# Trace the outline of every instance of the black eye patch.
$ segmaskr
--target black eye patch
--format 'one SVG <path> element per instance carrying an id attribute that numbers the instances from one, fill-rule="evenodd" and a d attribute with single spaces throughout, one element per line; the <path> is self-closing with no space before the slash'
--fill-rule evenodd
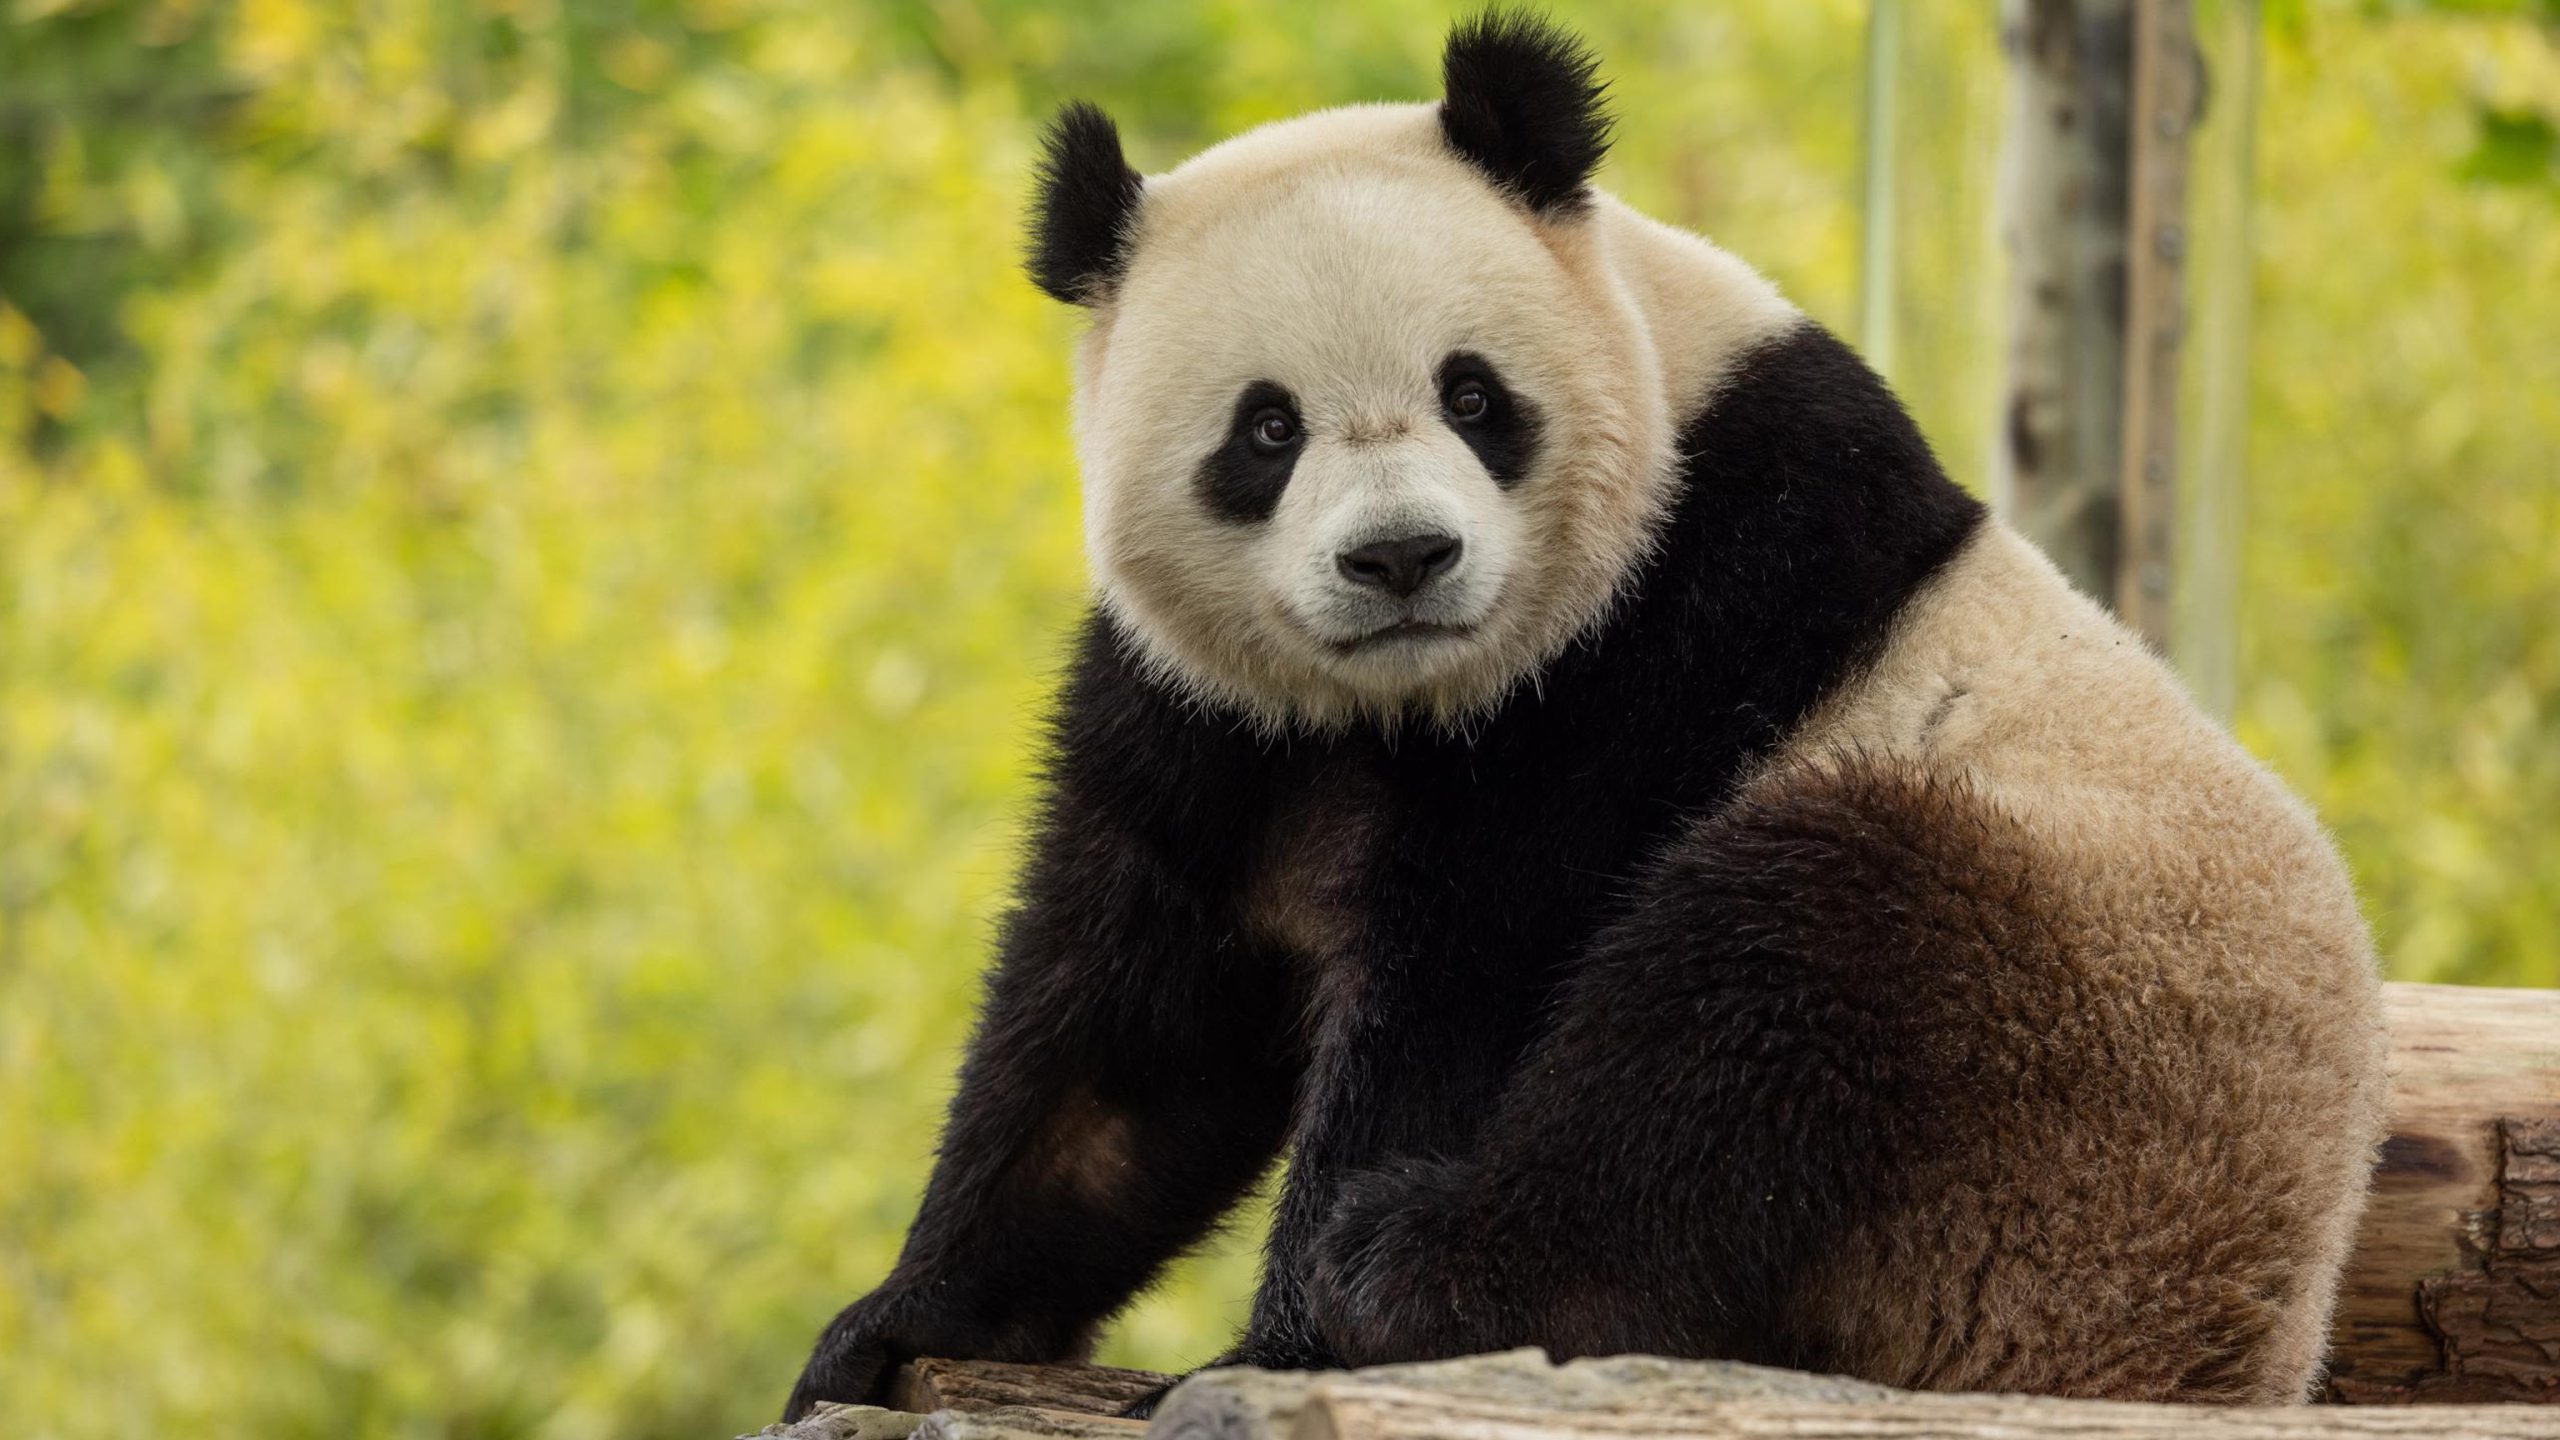
<path id="1" fill-rule="evenodd" d="M 1536 407 L 1507 388 L 1490 362 L 1474 352 L 1458 351 L 1443 359 L 1437 373 L 1442 420 L 1470 446 L 1497 484 L 1507 490 L 1524 479 L 1537 450 L 1542 424 Z"/>
<path id="2" fill-rule="evenodd" d="M 1304 445 L 1303 430 L 1294 398 L 1286 388 L 1269 381 L 1256 381 L 1244 388 L 1237 399 L 1225 439 L 1202 462 L 1195 482 L 1206 506 L 1220 518 L 1239 524 L 1267 521 L 1277 505 Z"/>

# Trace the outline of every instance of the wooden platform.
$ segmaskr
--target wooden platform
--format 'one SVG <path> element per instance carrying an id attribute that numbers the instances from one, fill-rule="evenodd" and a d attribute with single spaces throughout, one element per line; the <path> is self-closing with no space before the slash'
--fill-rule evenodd
<path id="1" fill-rule="evenodd" d="M 935 1407 L 925 1413 L 828 1405 L 793 1427 L 768 1427 L 763 1440 L 1158 1440 L 1761 1440 L 2358 1440 L 2560 1440 L 2560 1406 L 2534 1404 L 2204 1407 L 1902 1391 L 1839 1378 L 1730 1363 L 1621 1357 L 1553 1365 L 1537 1350 L 1526 1350 L 1437 1363 L 1313 1374 L 1235 1370 L 1205 1372 L 1181 1383 L 1150 1424 L 1108 1413 L 1164 1381 L 1148 1372 L 928 1361 L 901 1376 L 903 1402 Z"/>

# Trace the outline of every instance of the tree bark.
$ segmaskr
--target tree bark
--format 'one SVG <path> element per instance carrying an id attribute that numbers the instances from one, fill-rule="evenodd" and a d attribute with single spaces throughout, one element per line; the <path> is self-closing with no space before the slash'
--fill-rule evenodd
<path id="1" fill-rule="evenodd" d="M 2398 984 L 2385 986 L 2394 1079 L 2393 1124 L 2341 1292 L 2331 1360 L 2331 1397 L 2355 1403 L 2500 1400 L 2560 1402 L 2560 992 Z"/>
<path id="2" fill-rule="evenodd" d="M 1726 1404 L 1757 1405 L 1815 1403 L 1857 1406 L 1887 1402 L 1904 1392 L 1845 1378 L 1717 1361 L 1677 1361 L 1635 1356 L 1579 1360 L 1557 1367 L 1535 1348 L 1440 1362 L 1376 1367 L 1356 1372 L 1210 1371 L 1187 1380 L 1172 1393 L 1158 1413 L 1153 1440 L 1285 1440 L 1340 1421 L 1316 1417 L 1354 1385 L 1361 1404 L 1372 1392 L 1423 1398 L 1414 1403 L 1450 1407 L 1471 1403 L 1517 1416 L 1607 1416 L 1635 1409 L 1677 1414 L 1701 1413 Z"/>
<path id="3" fill-rule="evenodd" d="M 1907 1392 L 1830 1377 L 1737 1364 L 1624 1357 L 1551 1366 L 1533 1349 L 1431 1364 L 1315 1375 L 1214 1371 L 1187 1380 L 1169 1399 L 1152 1434 L 1162 1440 L 1670 1440 L 1674 1437 L 1783 1437 L 1788 1440 L 2298 1440 L 2314 1436 L 2403 1440 L 2560 1440 L 2560 1409 L 2523 1406 L 2422 1406 L 2356 1410 L 2301 1406 L 2212 1407 Z"/>
<path id="4" fill-rule="evenodd" d="M 892 1386 L 891 1405 L 896 1409 L 921 1413 L 947 1409 L 982 1410 L 1005 1406 L 1024 1406 L 1116 1416 L 1129 1405 L 1171 1383 L 1174 1377 L 1148 1371 L 1084 1365 L 1032 1365 L 982 1361 L 967 1362 L 928 1358 L 904 1365 Z"/>
<path id="5" fill-rule="evenodd" d="M 2353 1437 L 2399 1440 L 2560 1440 L 2560 1412 L 2525 1406 L 2429 1406 L 2363 1410 L 2302 1407 L 2225 1408 L 2046 1399 L 2012 1396 L 1908 1394 L 1885 1402 L 1733 1401 L 1686 1409 L 1662 1407 L 1638 1391 L 1617 1407 L 1599 1411 L 1560 1410 L 1343 1380 L 1317 1385 L 1288 1432 L 1271 1432 L 1270 1440 L 1687 1440 L 1691 1437 L 1770 1437 L 1775 1440 L 2198 1440 L 2349 1440 Z"/>
<path id="6" fill-rule="evenodd" d="M 2131 19 L 2133 34 L 2128 123 L 2124 381 L 2117 480 L 2118 542 L 2111 598 L 2120 617 L 2164 651 L 2172 645 L 2172 565 L 2177 563 L 2179 397 L 2185 329 L 2185 276 L 2189 134 L 2202 108 L 2200 63 L 2188 0 L 2136 0 Z"/>
<path id="7" fill-rule="evenodd" d="M 984 1410 L 939 1410 L 923 1417 L 909 1440 L 1133 1440 L 1147 1433 L 1148 1422 L 1076 1411 L 1028 1406 L 1005 1406 Z"/>
<path id="8" fill-rule="evenodd" d="M 2115 599 L 2120 517 L 2117 496 L 2123 455 L 2131 150 L 2128 141 L 2133 65 L 2135 0 L 2004 0 L 2001 37 L 2010 62 L 2010 109 L 2002 154 L 1998 205 L 2002 241 L 2010 263 L 2007 386 L 2002 442 L 1994 450 L 1992 490 L 1996 504 L 2085 592 L 2105 600 Z"/>

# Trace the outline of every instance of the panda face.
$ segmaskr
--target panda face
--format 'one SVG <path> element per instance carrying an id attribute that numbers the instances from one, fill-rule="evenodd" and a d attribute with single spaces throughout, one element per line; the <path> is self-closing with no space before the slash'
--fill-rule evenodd
<path id="1" fill-rule="evenodd" d="M 1497 700 L 1597 617 L 1642 549 L 1670 465 L 1668 424 L 1648 335 L 1608 262 L 1605 232 L 1587 217 L 1540 218 L 1449 151 L 1431 109 L 1412 106 L 1330 112 L 1253 132 L 1147 184 L 1127 263 L 1079 355 L 1079 424 L 1090 554 L 1102 598 L 1166 680 L 1274 727 L 1416 717 L 1451 725 Z"/>

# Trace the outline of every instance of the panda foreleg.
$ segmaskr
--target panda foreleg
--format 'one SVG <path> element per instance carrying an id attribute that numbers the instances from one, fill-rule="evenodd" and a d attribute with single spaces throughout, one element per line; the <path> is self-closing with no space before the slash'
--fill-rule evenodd
<path id="1" fill-rule="evenodd" d="M 1515 1074 L 1479 1148 L 1463 1156 L 1383 1166 L 1349 1181 L 1317 1246 L 1311 1287 L 1317 1320 L 1348 1363 L 1364 1364 L 1540 1345 L 1561 1356 L 1639 1351 L 1821 1367 L 1841 1359 L 1824 1327 L 1805 1324 L 1797 1300 L 1844 1229 L 1893 1211 L 1933 1136 L 1946 1041 L 1906 999 L 1901 968 L 1914 963 L 1913 906 L 1932 904 L 1945 883 L 1876 818 L 1817 794 L 1746 806 L 1701 822 L 1644 879 L 1626 912 L 1574 966 L 1548 1030 Z"/>
<path id="2" fill-rule="evenodd" d="M 879 1404 L 896 1361 L 921 1355 L 1034 1362 L 1081 1359 L 1098 1324 L 1238 1200 L 1279 1150 L 1301 1062 L 1286 1026 L 1286 979 L 1270 958 L 1230 945 L 1215 912 L 1159 854 L 1076 794 L 1059 795 L 1006 933 L 921 1207 L 891 1275 L 827 1326 L 786 1406 L 788 1420 L 822 1400 Z"/>

